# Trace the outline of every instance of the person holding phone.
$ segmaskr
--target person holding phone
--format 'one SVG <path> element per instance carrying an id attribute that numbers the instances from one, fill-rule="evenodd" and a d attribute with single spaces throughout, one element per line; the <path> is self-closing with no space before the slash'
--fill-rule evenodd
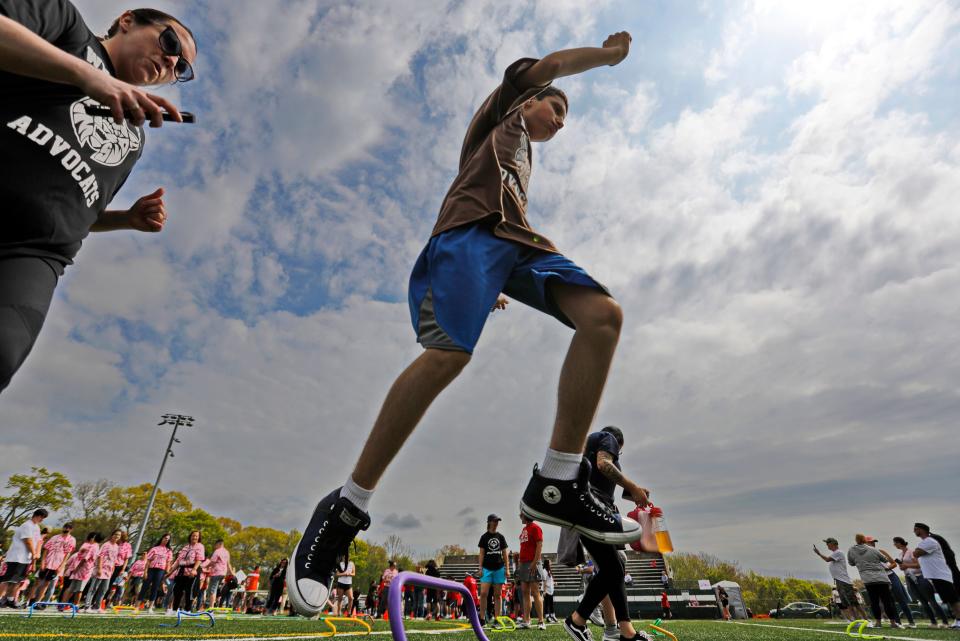
<path id="1" fill-rule="evenodd" d="M 830 537 L 824 540 L 831 555 L 823 555 L 815 544 L 812 551 L 829 564 L 829 571 L 837 589 L 840 601 L 839 605 L 841 613 L 848 621 L 860 619 L 866 619 L 866 612 L 857 600 L 854 588 L 848 572 L 845 554 L 840 550 L 837 538 Z"/>
<path id="2" fill-rule="evenodd" d="M 159 233 L 167 219 L 163 187 L 137 200 L 128 210 L 107 210 L 107 206 L 126 181 L 144 148 L 144 122 L 161 127 L 164 110 L 177 121 L 181 119 L 176 105 L 139 87 L 192 80 L 197 48 L 192 32 L 176 17 L 150 8 L 122 12 L 102 39 L 94 35 L 70 0 L 0 0 L 0 203 L 0 358 L 0 393 L 6 388 L 29 354 L 45 321 L 56 285 L 90 231 L 132 230 Z M 91 116 L 87 107 L 108 106 L 113 118 Z"/>

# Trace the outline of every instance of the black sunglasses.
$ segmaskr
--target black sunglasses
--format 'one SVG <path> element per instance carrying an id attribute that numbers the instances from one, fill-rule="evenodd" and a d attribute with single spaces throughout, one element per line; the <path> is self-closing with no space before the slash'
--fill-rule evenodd
<path id="1" fill-rule="evenodd" d="M 174 56 L 179 56 L 174 68 L 174 72 L 177 82 L 187 82 L 194 79 L 194 72 L 192 67 L 188 61 L 182 56 L 182 44 L 176 32 L 171 26 L 167 26 L 159 35 L 159 43 L 162 51 L 165 55 Z"/>

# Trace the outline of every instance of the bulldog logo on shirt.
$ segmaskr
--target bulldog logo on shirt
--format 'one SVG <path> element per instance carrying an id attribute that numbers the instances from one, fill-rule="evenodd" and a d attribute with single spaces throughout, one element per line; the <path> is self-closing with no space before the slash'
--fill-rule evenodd
<path id="1" fill-rule="evenodd" d="M 140 150 L 141 142 L 139 130 L 128 127 L 126 123 L 118 125 L 110 118 L 89 116 L 85 110 L 86 106 L 103 106 L 89 97 L 74 102 L 71 106 L 71 120 L 76 137 L 82 147 L 88 147 L 94 151 L 91 159 L 100 164 L 107 166 L 116 166 L 121 164 L 130 152 Z M 103 61 L 89 45 L 86 51 L 86 61 L 98 70 L 108 73 Z"/>
<path id="2" fill-rule="evenodd" d="M 122 164 L 130 152 L 139 150 L 141 146 L 140 131 L 131 128 L 125 123 L 118 125 L 109 117 L 92 116 L 86 113 L 86 106 L 102 106 L 98 102 L 90 98 L 82 98 L 71 105 L 71 120 L 76 137 L 81 147 L 89 147 L 93 152 L 91 159 L 100 164 L 113 167 Z"/>

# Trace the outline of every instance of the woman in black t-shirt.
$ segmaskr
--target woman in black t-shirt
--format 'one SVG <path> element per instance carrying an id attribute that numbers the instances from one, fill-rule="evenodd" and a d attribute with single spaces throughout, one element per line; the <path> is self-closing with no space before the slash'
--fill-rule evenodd
<path id="1" fill-rule="evenodd" d="M 164 110 L 176 120 L 183 120 L 174 104 L 137 87 L 192 79 L 197 48 L 191 31 L 173 16 L 149 8 L 123 12 L 102 40 L 92 33 L 70 0 L 0 0 L 0 119 L 6 126 L 0 127 L 0 392 L 6 387 L 31 350 L 47 314 L 56 284 L 89 232 L 125 229 L 158 233 L 167 217 L 162 188 L 137 200 L 129 210 L 115 211 L 106 209 L 142 154 L 144 122 L 160 127 Z M 88 114 L 88 107 L 108 106 L 113 118 Z"/>

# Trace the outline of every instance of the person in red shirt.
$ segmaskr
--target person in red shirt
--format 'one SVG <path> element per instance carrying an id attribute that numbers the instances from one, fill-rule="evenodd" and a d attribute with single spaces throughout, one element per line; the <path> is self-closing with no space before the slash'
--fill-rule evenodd
<path id="1" fill-rule="evenodd" d="M 472 596 L 473 600 L 479 611 L 480 601 L 476 579 L 473 574 L 467 574 L 463 580 L 463 583 L 467 588 Z"/>
<path id="2" fill-rule="evenodd" d="M 670 602 L 666 591 L 662 591 L 661 596 L 662 618 L 665 620 L 672 619 L 672 614 Z"/>
<path id="3" fill-rule="evenodd" d="M 520 534 L 520 548 L 516 573 L 518 582 L 522 592 L 522 608 L 523 620 L 517 627 L 523 629 L 530 629 L 531 597 L 536 610 L 539 622 L 538 626 L 539 630 L 546 630 L 543 615 L 543 604 L 540 591 L 540 583 L 542 570 L 541 557 L 543 538 L 542 530 L 538 524 L 521 512 L 520 518 L 524 526 Z"/>

